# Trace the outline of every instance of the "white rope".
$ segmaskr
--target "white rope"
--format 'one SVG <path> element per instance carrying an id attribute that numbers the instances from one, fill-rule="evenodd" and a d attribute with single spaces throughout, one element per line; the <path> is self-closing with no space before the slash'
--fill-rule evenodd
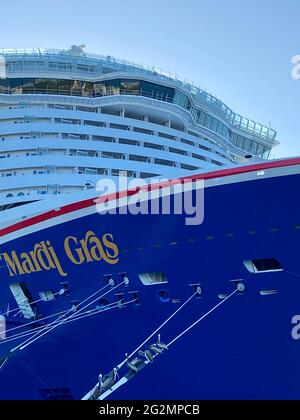
<path id="1" fill-rule="evenodd" d="M 12 328 L 0 331 L 0 333 L 2 332 L 7 333 L 18 329 L 25 328 L 33 324 L 37 324 L 45 320 L 62 314 L 66 314 L 69 310 L 64 310 L 45 317 L 39 318 L 34 320 Z M 105 307 L 115 304 L 117 302 L 112 302 L 112 303 L 105 305 Z M 40 327 L 36 328 L 34 332 L 38 330 L 38 328 L 42 328 L 45 326 L 43 325 Z M 98 299 L 102 298 L 100 297 L 96 298 Z M 54 323 L 56 321 L 55 319 Z M 0 343 L 1 345 L 1 340 Z"/>
<path id="2" fill-rule="evenodd" d="M 45 332 L 41 331 L 41 332 L 26 340 L 18 346 L 16 347 L 22 350 L 23 350 L 56 328 L 75 316 L 75 314 L 77 315 L 82 311 L 97 301 L 101 298 L 105 296 L 109 293 L 121 286 L 121 285 L 126 282 L 124 280 L 123 282 L 109 290 L 109 291 L 98 297 L 74 313 L 72 313 L 69 317 L 65 318 L 63 317 L 74 310 L 72 308 L 64 315 L 63 315 L 56 320 L 45 328 L 46 330 Z M 79 304 L 81 305 L 86 302 L 94 296 L 100 292 L 95 292 L 95 293 L 86 299 L 82 302 Z M 57 322 L 60 320 L 61 318 L 61 322 Z"/>
<path id="3" fill-rule="evenodd" d="M 94 309 L 96 310 L 88 311 L 65 322 L 67 324 L 74 321 L 80 320 L 87 317 L 95 315 L 98 315 L 104 312 L 108 312 L 111 310 L 118 308 L 122 308 L 136 301 L 136 299 L 126 302 L 124 302 L 120 307 L 120 302 L 115 302 L 112 304 L 113 306 L 107 307 L 110 305 L 106 305 L 105 309 L 100 310 Z M 29 335 L 33 335 L 37 330 L 41 330 L 45 328 L 45 326 L 40 326 L 42 327 L 38 327 L 35 331 L 25 332 L 20 333 L 3 340 L 3 341 L 4 342 L 0 341 L 0 345 L 15 340 L 19 338 L 22 338 Z M 46 327 L 50 328 L 50 324 Z"/>
<path id="4" fill-rule="evenodd" d="M 229 299 L 236 293 L 238 292 L 238 289 L 235 289 L 233 292 L 216 305 L 210 310 L 192 324 L 187 328 L 183 331 L 170 342 L 167 345 L 167 347 L 169 347 L 184 335 L 190 330 L 194 327 L 220 306 L 226 302 Z"/>
<path id="5" fill-rule="evenodd" d="M 42 301 L 47 302 L 49 301 L 46 301 L 42 298 L 39 299 L 32 302 L 31 302 L 28 300 L 24 300 L 20 302 L 18 307 L 11 310 L 9 310 L 2 313 L 6 315 L 4 316 L 7 316 L 12 313 L 18 311 L 14 316 L 14 317 L 18 315 L 22 310 L 23 309 L 27 309 L 28 305 L 33 305 Z M 65 294 L 66 290 L 62 289 L 60 291 L 53 294 L 53 296 L 61 295 L 61 296 Z M 98 291 L 97 293 L 103 290 L 109 286 L 109 284 L 107 284 Z M 24 307 L 23 305 L 24 303 Z"/>
<path id="6" fill-rule="evenodd" d="M 126 357 L 126 359 L 117 366 L 117 369 L 120 369 L 123 365 L 127 363 L 128 359 L 129 359 L 147 343 L 153 336 L 157 333 L 181 310 L 198 294 L 197 290 L 193 295 L 188 298 L 177 310 L 160 325 L 157 329 L 140 344 L 130 355 Z"/>
<path id="7" fill-rule="evenodd" d="M 37 324 L 45 320 L 62 314 L 67 312 L 69 310 L 65 310 L 48 316 L 37 319 L 36 319 L 33 321 L 28 322 L 9 329 L 0 331 L 0 332 L 5 333 L 7 333 L 18 329 L 25 328 L 33 324 Z M 40 327 L 44 327 L 44 325 L 43 325 Z M 0 343 L 1 345 L 1 340 Z"/>
<path id="8" fill-rule="evenodd" d="M 2 314 L 6 313 L 4 314 L 7 316 L 14 312 L 18 312 L 14 315 L 14 317 L 18 315 L 22 310 L 22 309 L 26 310 L 28 307 L 28 303 L 30 306 L 42 301 L 47 302 L 49 301 L 46 301 L 42 298 L 38 299 L 38 300 L 31 302 L 27 299 L 20 302 L 18 307 L 11 310 L 6 311 Z M 63 290 L 62 288 L 60 291 L 53 294 L 53 297 L 60 295 L 62 296 L 65 292 L 64 288 Z"/>
<path id="9" fill-rule="evenodd" d="M 284 271 L 288 273 L 289 274 L 293 275 L 297 277 L 300 277 L 300 274 L 289 271 L 285 269 Z"/>
<path id="10" fill-rule="evenodd" d="M 39 334 L 39 332 L 33 335 L 33 337 L 29 338 L 15 348 L 10 351 L 13 352 L 19 349 L 23 350 L 31 344 L 56 328 L 60 325 L 65 321 L 73 317 L 74 313 L 69 317 L 65 319 L 63 319 L 65 315 L 66 315 L 74 310 L 72 308 L 69 310 L 64 314 L 56 320 L 51 323 L 44 328 L 46 330 L 43 334 L 43 329 Z M 77 314 L 83 310 L 85 309 L 96 301 L 105 296 L 109 293 L 121 286 L 125 281 L 123 281 L 123 282 L 109 290 L 109 291 L 98 297 L 94 300 L 85 306 L 83 307 L 78 311 L 75 313 Z M 91 295 L 78 305 L 79 306 L 85 303 L 93 297 L 110 285 L 108 284 Z M 60 320 L 62 320 L 61 323 L 56 323 Z M 52 326 L 52 328 L 48 328 Z"/>
<path id="11" fill-rule="evenodd" d="M 19 307 L 9 311 L 6 314 L 7 317 L 10 313 L 15 312 L 14 317 L 15 317 L 21 313 L 22 313 L 22 310 L 26 310 L 25 311 L 28 309 L 28 305 L 31 306 L 42 301 L 46 302 L 48 302 L 41 298 L 37 300 L 32 302 L 28 301 L 30 300 L 25 300 L 19 303 Z M 58 295 L 63 295 L 65 292 L 63 288 L 62 290 L 52 295 L 54 297 Z"/>
<path id="12" fill-rule="evenodd" d="M 158 328 L 141 343 L 138 347 L 119 364 L 116 368 L 117 370 L 121 369 L 123 365 L 127 363 L 128 360 L 147 343 L 150 339 L 168 323 L 172 318 L 190 302 L 198 293 L 198 291 L 197 291 L 187 299 L 178 309 L 161 324 Z M 94 388 L 87 393 L 83 399 L 83 400 L 88 399 L 90 398 L 94 391 L 97 386 L 97 383 Z"/>
<path id="13" fill-rule="evenodd" d="M 46 325 L 42 325 L 38 327 L 31 331 L 25 331 L 17 333 L 4 339 L 0 340 L 0 345 L 3 344 L 13 338 L 16 338 L 21 337 L 25 335 L 34 334 L 38 331 L 57 322 L 57 320 L 55 320 L 51 323 Z M 35 320 L 26 324 L 25 324 L 6 330 L 1 331 L 7 333 L 14 330 L 26 327 L 29 325 L 33 324 L 38 323 L 43 320 L 66 313 L 69 310 L 65 310 L 48 316 L 40 319 L 39 320 Z M 109 307 L 113 305 L 119 304 L 118 302 L 115 302 L 105 305 L 105 309 L 110 309 Z M 100 310 L 100 312 L 104 312 L 104 308 L 103 310 Z M 98 308 L 96 310 L 99 312 Z M 90 312 L 92 311 L 88 311 L 86 312 Z"/>
<path id="14" fill-rule="evenodd" d="M 70 311 L 68 310 L 64 310 L 66 311 L 61 311 L 51 315 L 37 319 L 34 320 L 15 327 L 11 328 L 7 330 L 0 331 L 0 333 L 3 332 L 7 333 L 15 330 L 28 327 L 30 325 L 38 323 L 45 320 L 62 314 L 65 314 Z M 90 296 L 90 298 L 94 296 L 97 293 L 99 293 L 109 286 L 110 285 L 105 285 L 105 286 L 98 290 L 94 295 Z M 45 327 L 43 326 L 40 327 L 35 329 L 35 330 L 31 332 L 29 333 L 34 333 L 39 330 L 39 329 Z M 35 303 L 39 301 L 40 300 L 33 302 L 31 303 Z M 0 342 L 0 346 L 2 344 L 1 340 Z M 14 310 L 10 311 L 8 312 L 13 312 Z M 97 298 L 100 299 L 101 297 Z M 53 321 L 56 322 L 57 320 Z M 84 302 L 80 303 L 81 304 Z"/>
<path id="15" fill-rule="evenodd" d="M 3 366 L 4 366 L 8 359 L 8 357 L 6 357 L 3 361 L 0 366 L 0 370 L 1 370 Z"/>

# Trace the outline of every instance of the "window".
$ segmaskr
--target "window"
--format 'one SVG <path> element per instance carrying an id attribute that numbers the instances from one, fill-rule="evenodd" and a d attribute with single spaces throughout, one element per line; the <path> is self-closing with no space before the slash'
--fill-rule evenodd
<path id="1" fill-rule="evenodd" d="M 138 146 L 139 144 L 139 142 L 135 140 L 126 139 L 120 138 L 119 140 L 119 144 L 123 144 L 132 145 Z"/>
<path id="2" fill-rule="evenodd" d="M 230 135 L 230 130 L 224 125 L 223 124 L 222 131 L 222 136 L 228 139 L 229 139 Z"/>
<path id="3" fill-rule="evenodd" d="M 144 286 L 154 285 L 161 284 L 169 282 L 163 272 L 150 272 L 148 273 L 144 273 L 138 274 L 139 277 L 141 281 Z"/>
<path id="4" fill-rule="evenodd" d="M 45 166 L 44 170 L 46 174 L 52 174 L 56 172 L 56 166 L 52 165 L 48 165 L 50 166 Z M 40 172 L 38 173 L 44 173 L 42 172 L 38 171 Z"/>
<path id="5" fill-rule="evenodd" d="M 206 158 L 205 157 L 198 154 L 192 153 L 192 157 L 198 159 L 205 161 L 206 161 Z"/>
<path id="6" fill-rule="evenodd" d="M 237 144 L 238 137 L 237 134 L 233 133 L 231 135 L 231 141 L 234 146 L 238 145 Z"/>
<path id="7" fill-rule="evenodd" d="M 47 80 L 48 79 L 37 79 L 35 82 L 35 92 L 38 93 L 43 93 L 47 92 L 48 87 Z"/>
<path id="8" fill-rule="evenodd" d="M 174 162 L 172 161 L 167 160 L 163 159 L 159 159 L 157 158 L 154 160 L 155 164 L 156 164 L 168 166 L 174 166 Z"/>
<path id="9" fill-rule="evenodd" d="M 111 95 L 115 95 L 120 93 L 120 83 L 119 79 L 115 79 L 117 80 L 109 80 L 105 82 L 106 88 L 106 94 Z"/>
<path id="10" fill-rule="evenodd" d="M 72 70 L 72 64 L 68 63 L 54 62 L 50 62 L 49 65 L 49 69 L 53 69 L 68 70 Z"/>
<path id="11" fill-rule="evenodd" d="M 258 156 L 262 156 L 264 152 L 264 146 L 260 144 L 258 144 L 257 150 L 257 154 Z"/>
<path id="12" fill-rule="evenodd" d="M 25 283 L 21 282 L 22 283 L 14 283 L 9 285 L 9 287 L 14 297 L 16 302 L 19 307 L 21 313 L 23 314 L 24 318 L 29 319 L 34 318 L 36 314 L 36 308 L 37 310 L 36 304 L 33 303 L 33 299 Z"/>
<path id="13" fill-rule="evenodd" d="M 124 158 L 124 155 L 122 153 L 112 152 L 104 152 L 106 151 L 102 152 L 101 157 L 105 158 L 122 159 Z"/>
<path id="14" fill-rule="evenodd" d="M 145 156 L 131 155 L 129 155 L 129 160 L 135 161 L 148 162 L 149 160 L 149 158 Z"/>
<path id="15" fill-rule="evenodd" d="M 164 138 L 168 139 L 175 140 L 175 137 L 168 134 L 162 132 L 158 132 L 158 136 Z"/>
<path id="16" fill-rule="evenodd" d="M 187 95 L 184 94 L 176 90 L 174 97 L 173 103 L 174 103 L 178 105 L 183 108 L 190 110 L 191 108 L 191 104 L 187 96 Z"/>
<path id="17" fill-rule="evenodd" d="M 90 120 L 86 121 L 85 119 L 84 124 L 86 125 L 99 127 L 103 127 L 104 125 L 104 123 L 97 121 L 88 121 Z"/>
<path id="18" fill-rule="evenodd" d="M 174 97 L 175 91 L 175 89 L 144 81 L 141 81 L 141 94 L 144 96 L 150 97 L 151 98 L 165 101 L 172 102 Z"/>
<path id="19" fill-rule="evenodd" d="M 251 150 L 251 143 L 250 139 L 245 138 L 244 140 L 244 144 L 243 149 L 248 152 Z"/>
<path id="20" fill-rule="evenodd" d="M 57 93 L 58 91 L 58 80 L 54 79 L 47 79 L 46 82 L 45 88 L 48 93 Z M 35 81 L 38 82 L 38 80 Z"/>
<path id="21" fill-rule="evenodd" d="M 140 174 L 140 178 L 149 178 L 154 177 L 159 175 L 157 174 L 147 173 L 145 172 L 141 172 Z"/>
<path id="22" fill-rule="evenodd" d="M 219 166 L 223 166 L 224 164 L 218 161 L 211 159 L 211 163 L 216 165 Z"/>
<path id="23" fill-rule="evenodd" d="M 50 194 L 57 194 L 59 189 L 59 185 L 52 184 L 54 185 L 48 185 L 47 188 L 47 193 Z"/>
<path id="24" fill-rule="evenodd" d="M 93 113 L 97 112 L 97 109 L 95 108 L 83 106 L 78 106 L 77 105 L 76 110 L 80 111 L 89 112 L 95 112 Z"/>
<path id="25" fill-rule="evenodd" d="M 251 153 L 253 153 L 255 156 L 257 152 L 257 148 L 258 144 L 256 142 L 252 141 L 251 150 L 250 149 Z"/>
<path id="26" fill-rule="evenodd" d="M 107 94 L 107 90 L 105 82 L 96 82 L 98 83 L 94 83 L 94 95 L 97 96 L 105 96 Z"/>
<path id="27" fill-rule="evenodd" d="M 140 82 L 139 80 L 121 79 L 120 82 L 120 93 L 123 94 L 127 94 L 138 95 L 140 92 Z"/>
<path id="28" fill-rule="evenodd" d="M 199 148 L 204 150 L 212 152 L 211 151 L 213 150 L 209 148 L 200 144 L 198 144 L 198 146 Z"/>
<path id="29" fill-rule="evenodd" d="M 236 146 L 240 149 L 243 149 L 244 147 L 244 139 L 245 141 L 244 137 L 243 137 L 239 135 L 237 137 L 237 142 Z"/>
<path id="30" fill-rule="evenodd" d="M 113 142 L 113 138 L 109 137 L 99 136 L 92 136 L 92 140 L 106 142 Z"/>
<path id="31" fill-rule="evenodd" d="M 264 159 L 268 159 L 268 158 L 270 154 L 271 149 L 265 146 L 264 148 L 264 152 L 262 156 Z"/>
<path id="32" fill-rule="evenodd" d="M 46 388 L 38 390 L 43 400 L 74 400 L 74 398 L 71 393 L 71 390 L 68 388 Z"/>
<path id="33" fill-rule="evenodd" d="M 263 273 L 270 272 L 283 271 L 283 269 L 279 261 L 274 258 L 267 258 L 265 259 L 244 260 L 243 263 L 249 272 L 254 273 Z"/>
<path id="34" fill-rule="evenodd" d="M 110 123 L 110 128 L 116 129 L 127 130 L 128 130 L 129 127 L 125 125 Z"/>
<path id="35" fill-rule="evenodd" d="M 133 131 L 136 132 L 152 135 L 154 133 L 150 130 L 145 129 L 137 127 L 135 127 L 134 126 Z M 111 126 L 112 128 L 112 123 Z"/>
<path id="36" fill-rule="evenodd" d="M 145 142 L 144 145 L 144 147 L 155 149 L 159 150 L 163 150 L 163 146 L 157 144 Z"/>
<path id="37" fill-rule="evenodd" d="M 206 125 L 204 126 L 210 129 L 212 124 L 213 118 L 213 117 L 207 114 L 206 113 L 205 121 L 204 125 Z"/>
<path id="38" fill-rule="evenodd" d="M 86 174 L 97 175 L 97 169 L 90 168 L 86 168 L 85 172 Z"/>
<path id="39" fill-rule="evenodd" d="M 37 154 L 38 156 L 47 155 L 48 153 L 48 148 L 37 148 L 37 153 L 31 153 L 31 156 L 33 156 Z"/>
<path id="40" fill-rule="evenodd" d="M 174 148 L 171 148 L 170 146 L 169 151 L 169 152 L 178 154 L 182 155 L 186 155 L 186 151 Z"/>
<path id="41" fill-rule="evenodd" d="M 94 97 L 112 95 L 139 95 L 158 100 L 173 103 L 188 111 L 191 111 L 193 117 L 196 123 L 213 131 L 223 137 L 230 139 L 231 133 L 228 127 L 216 118 L 206 112 L 193 107 L 189 98 L 186 94 L 174 88 L 167 86 L 138 79 L 112 79 L 103 81 L 93 82 L 81 80 L 34 78 L 9 78 L 0 80 L 0 93 L 9 94 L 22 94 L 43 93 Z M 276 132 L 253 122 L 241 119 L 238 115 L 232 115 L 225 110 L 222 104 L 209 95 L 202 95 L 202 99 L 218 110 L 225 111 L 225 115 L 232 119 L 232 123 L 237 127 L 241 126 L 256 132 L 256 134 L 268 137 L 274 139 L 276 136 Z M 48 66 L 52 69 L 71 70 L 73 66 L 69 63 L 60 63 L 50 62 Z M 95 70 L 93 66 L 82 64 L 77 64 L 77 68 L 81 71 L 88 72 Z M 77 110 L 85 110 L 91 112 L 98 112 L 90 107 L 78 106 Z M 72 109 L 70 105 L 66 106 L 61 105 L 61 109 L 66 108 Z M 236 144 L 237 138 L 232 138 L 233 144 Z M 17 67 L 23 63 L 16 64 Z M 249 148 L 248 143 L 245 147 Z"/>
<path id="42" fill-rule="evenodd" d="M 186 164 L 181 163 L 181 165 L 180 165 L 182 169 L 191 170 L 195 170 L 199 168 L 196 166 L 194 166 Z"/>
<path id="43" fill-rule="evenodd" d="M 10 79 L 0 79 L 0 94 L 7 93 L 9 93 L 10 89 Z"/>
<path id="44" fill-rule="evenodd" d="M 88 72 L 92 72 L 96 69 L 94 68 L 96 67 L 82 64 L 77 64 L 77 70 L 79 71 Z"/>
<path id="45" fill-rule="evenodd" d="M 222 136 L 223 128 L 223 124 L 219 121 L 217 121 L 217 127 L 216 129 L 217 133 L 221 134 Z"/>
<path id="46" fill-rule="evenodd" d="M 188 140 L 182 138 L 181 141 L 181 142 L 189 145 L 194 146 L 194 143 L 192 141 Z"/>
<path id="47" fill-rule="evenodd" d="M 211 130 L 216 131 L 217 131 L 217 129 L 218 121 L 214 118 L 213 117 L 211 128 Z"/>
<path id="48" fill-rule="evenodd" d="M 44 302 L 55 300 L 56 298 L 56 296 L 53 290 L 46 290 L 48 291 L 39 292 L 39 295 L 42 301 L 46 301 Z"/>
<path id="49" fill-rule="evenodd" d="M 23 79 L 22 84 L 22 93 L 25 94 L 30 94 L 35 92 L 35 90 L 34 79 L 29 79 Z"/>

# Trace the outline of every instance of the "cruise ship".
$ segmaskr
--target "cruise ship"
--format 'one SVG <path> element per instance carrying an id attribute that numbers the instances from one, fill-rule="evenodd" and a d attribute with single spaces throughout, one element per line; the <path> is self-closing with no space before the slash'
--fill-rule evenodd
<path id="1" fill-rule="evenodd" d="M 235 113 L 219 99 L 194 84 L 154 68 L 106 56 L 85 53 L 84 46 L 73 46 L 68 50 L 41 49 L 0 51 L 0 304 L 0 399 L 38 400 L 171 399 L 300 399 L 299 343 L 292 335 L 292 319 L 299 312 L 300 270 L 298 247 L 300 231 L 300 158 L 270 159 L 272 148 L 278 144 L 276 130 Z M 200 223 L 188 223 L 185 211 L 171 211 L 186 198 L 177 187 L 184 185 L 196 212 L 201 210 Z M 116 191 L 104 190 L 103 185 L 117 185 Z M 170 212 L 160 211 L 167 198 Z"/>

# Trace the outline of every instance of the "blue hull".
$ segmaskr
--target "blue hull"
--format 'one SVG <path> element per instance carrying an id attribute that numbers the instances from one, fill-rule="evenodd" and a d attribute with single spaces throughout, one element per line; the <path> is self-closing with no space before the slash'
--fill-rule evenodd
<path id="1" fill-rule="evenodd" d="M 107 304 L 118 301 L 122 292 L 123 302 L 132 302 L 123 307 L 105 311 L 59 327 L 9 358 L 0 371 L 0 399 L 30 399 L 81 398 L 96 384 L 99 373 L 108 373 L 147 337 L 187 299 L 194 293 L 193 284 L 200 284 L 204 294 L 198 299 L 194 299 L 161 330 L 162 341 L 167 343 L 220 301 L 219 294 L 229 294 L 235 289 L 232 280 L 243 279 L 246 289 L 242 295 L 236 294 L 143 369 L 131 380 L 108 397 L 120 399 L 300 399 L 300 341 L 292 339 L 292 317 L 300 312 L 300 262 L 299 253 L 300 231 L 300 174 L 209 187 L 205 191 L 205 220 L 200 226 L 186 226 L 181 215 L 90 215 L 36 232 L 1 245 L 0 253 L 29 252 L 38 243 L 49 239 L 67 276 L 62 277 L 56 269 L 9 277 L 8 267 L 1 267 L 0 306 L 15 305 L 8 285 L 14 282 L 24 282 L 35 300 L 39 299 L 39 292 L 48 290 L 59 291 L 62 282 L 68 282 L 70 294 L 49 302 L 38 303 L 38 310 L 43 317 L 68 309 L 76 302 L 80 302 L 105 285 L 110 276 L 120 284 L 125 272 L 130 281 L 128 286 L 123 285 L 106 296 Z M 110 232 L 120 252 L 117 264 L 109 264 L 102 260 L 75 264 L 70 261 L 63 247 L 64 239 L 69 236 L 83 238 L 89 229 L 99 236 Z M 275 257 L 283 267 L 283 271 L 255 274 L 248 272 L 242 261 Z M 164 272 L 169 283 L 143 286 L 137 274 L 147 272 Z M 0 357 L 4 357 L 27 337 L 14 341 L 0 342 Z M 19 317 L 7 317 L 7 330 L 26 320 Z M 262 290 L 276 290 L 277 294 L 261 295 Z"/>

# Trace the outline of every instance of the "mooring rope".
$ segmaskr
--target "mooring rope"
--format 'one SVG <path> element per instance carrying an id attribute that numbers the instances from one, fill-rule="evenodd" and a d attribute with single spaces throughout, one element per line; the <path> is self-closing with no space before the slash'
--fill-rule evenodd
<path id="1" fill-rule="evenodd" d="M 14 352 L 18 350 L 23 350 L 27 347 L 47 334 L 52 331 L 56 328 L 61 325 L 66 321 L 74 317 L 74 315 L 79 313 L 100 299 L 118 288 L 126 282 L 124 279 L 123 281 L 92 301 L 74 313 L 72 313 L 68 318 L 63 318 L 70 313 L 73 312 L 73 308 L 69 309 L 66 313 L 62 315 L 56 320 L 46 326 L 39 332 L 38 332 L 31 337 L 26 340 L 10 351 Z M 105 288 L 109 286 L 108 284 L 91 295 L 79 304 L 77 305 L 80 306 L 84 304 L 99 293 Z M 62 322 L 57 322 L 60 321 Z"/>
<path id="2" fill-rule="evenodd" d="M 171 346 L 181 338 L 198 324 L 222 305 L 231 298 L 239 291 L 238 286 L 234 291 L 227 296 L 220 302 L 214 306 L 208 311 L 188 327 L 185 329 L 167 344 L 166 347 L 167 349 Z M 126 375 L 122 377 L 114 384 L 96 399 L 103 400 L 117 389 L 122 386 L 129 381 L 132 377 L 128 378 Z M 93 398 L 94 393 L 97 388 L 98 384 L 81 399 L 86 400 Z M 143 367 L 147 366 L 151 362 L 147 358 L 144 362 Z M 154 354 L 153 359 L 158 356 L 158 354 Z M 185 304 L 189 302 L 186 300 Z M 149 340 L 145 340 L 146 343 Z M 173 316 L 176 314 L 174 312 Z M 125 360 L 128 361 L 128 358 Z M 119 366 L 122 364 L 118 365 Z"/>
<path id="3" fill-rule="evenodd" d="M 136 302 L 136 298 L 127 302 L 122 303 L 120 304 L 121 301 L 117 302 L 113 302 L 112 304 L 106 305 L 103 309 L 99 310 L 98 309 L 90 310 L 86 312 L 84 312 L 80 315 L 74 316 L 74 318 L 65 321 L 65 324 L 79 320 L 80 320 L 87 317 L 95 315 L 100 315 L 101 313 L 108 312 L 111 310 L 118 308 L 122 308 L 121 309 L 131 303 Z M 31 335 L 35 334 L 37 330 L 42 330 L 46 328 L 46 327 L 50 328 L 50 323 L 48 326 L 44 326 L 44 325 L 39 327 L 33 331 L 22 332 L 9 337 L 8 338 L 1 341 L 0 342 L 0 346 L 1 344 L 5 344 L 8 342 Z"/>
<path id="4" fill-rule="evenodd" d="M 129 359 L 143 347 L 147 342 L 165 326 L 168 322 L 186 306 L 199 292 L 197 291 L 187 299 L 174 313 L 170 316 L 152 333 L 135 349 L 133 350 L 131 354 L 126 357 L 117 367 L 117 369 L 120 369 L 123 365 L 127 363 L 128 359 Z"/>

